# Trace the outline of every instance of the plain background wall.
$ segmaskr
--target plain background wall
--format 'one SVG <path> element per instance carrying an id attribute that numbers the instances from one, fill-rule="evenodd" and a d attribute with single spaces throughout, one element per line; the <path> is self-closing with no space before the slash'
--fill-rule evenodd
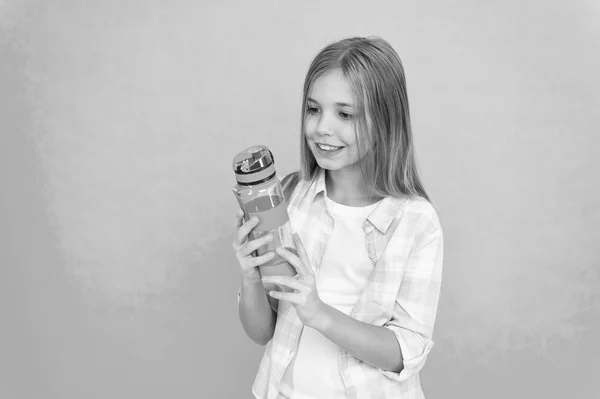
<path id="1" fill-rule="evenodd" d="M 446 238 L 443 289 L 434 336 L 436 344 L 421 375 L 427 398 L 598 398 L 600 292 L 599 210 L 600 4 L 596 1 L 489 1 L 433 2 L 399 1 L 263 2 L 0 0 L 0 398 L 248 398 L 262 350 L 245 336 L 237 319 L 238 270 L 230 244 L 235 206 L 231 160 L 236 151 L 259 142 L 271 147 L 280 173 L 297 170 L 301 86 L 310 60 L 326 43 L 349 36 L 381 35 L 396 48 L 405 65 L 418 156 L 425 183 L 440 214 Z"/>

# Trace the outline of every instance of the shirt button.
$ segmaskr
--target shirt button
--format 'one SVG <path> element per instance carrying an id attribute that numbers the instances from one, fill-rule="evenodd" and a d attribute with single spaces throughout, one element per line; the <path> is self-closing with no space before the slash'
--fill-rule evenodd
<path id="1" fill-rule="evenodd" d="M 370 258 L 373 259 L 376 257 L 376 253 L 374 252 L 370 252 L 369 255 Z"/>

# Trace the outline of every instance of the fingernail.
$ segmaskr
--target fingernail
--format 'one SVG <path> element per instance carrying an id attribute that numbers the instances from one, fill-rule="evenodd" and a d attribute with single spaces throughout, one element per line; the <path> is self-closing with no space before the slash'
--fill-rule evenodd
<path id="1" fill-rule="evenodd" d="M 268 235 L 265 237 L 266 241 L 270 241 L 274 238 L 273 237 L 272 235 Z"/>
<path id="2" fill-rule="evenodd" d="M 254 216 L 253 218 L 252 216 L 252 223 L 258 223 L 259 220 L 258 217 Z"/>

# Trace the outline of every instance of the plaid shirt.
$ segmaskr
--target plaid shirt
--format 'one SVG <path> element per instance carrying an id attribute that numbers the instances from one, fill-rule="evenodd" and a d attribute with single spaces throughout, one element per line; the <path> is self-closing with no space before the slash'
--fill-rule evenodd
<path id="1" fill-rule="evenodd" d="M 387 328 L 395 333 L 404 359 L 404 369 L 399 373 L 384 371 L 358 359 L 343 349 L 339 347 L 339 362 L 341 374 L 349 399 L 409 399 L 424 398 L 420 384 L 419 373 L 433 345 L 432 335 L 440 291 L 442 270 L 443 244 L 442 232 L 438 217 L 432 205 L 424 199 L 385 197 L 364 222 L 365 247 L 374 268 L 350 316 L 360 321 Z M 333 219 L 327 211 L 323 197 L 326 193 L 325 173 L 322 169 L 312 181 L 300 180 L 288 204 L 291 226 L 299 235 L 306 249 L 312 267 L 318 277 L 322 259 L 333 228 Z M 274 334 L 265 349 L 252 390 L 256 397 L 262 399 L 277 399 L 282 376 L 296 352 L 303 327 L 294 308 L 289 302 L 279 301 L 278 315 Z"/>

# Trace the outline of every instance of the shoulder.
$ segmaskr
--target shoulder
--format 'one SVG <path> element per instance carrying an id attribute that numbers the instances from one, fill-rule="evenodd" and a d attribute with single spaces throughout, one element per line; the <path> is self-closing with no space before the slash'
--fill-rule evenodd
<path id="1" fill-rule="evenodd" d="M 433 234 L 437 232 L 441 235 L 442 228 L 439 216 L 437 210 L 429 201 L 424 198 L 415 196 L 406 199 L 398 213 L 408 218 L 414 225 L 416 232 L 427 235 Z"/>

